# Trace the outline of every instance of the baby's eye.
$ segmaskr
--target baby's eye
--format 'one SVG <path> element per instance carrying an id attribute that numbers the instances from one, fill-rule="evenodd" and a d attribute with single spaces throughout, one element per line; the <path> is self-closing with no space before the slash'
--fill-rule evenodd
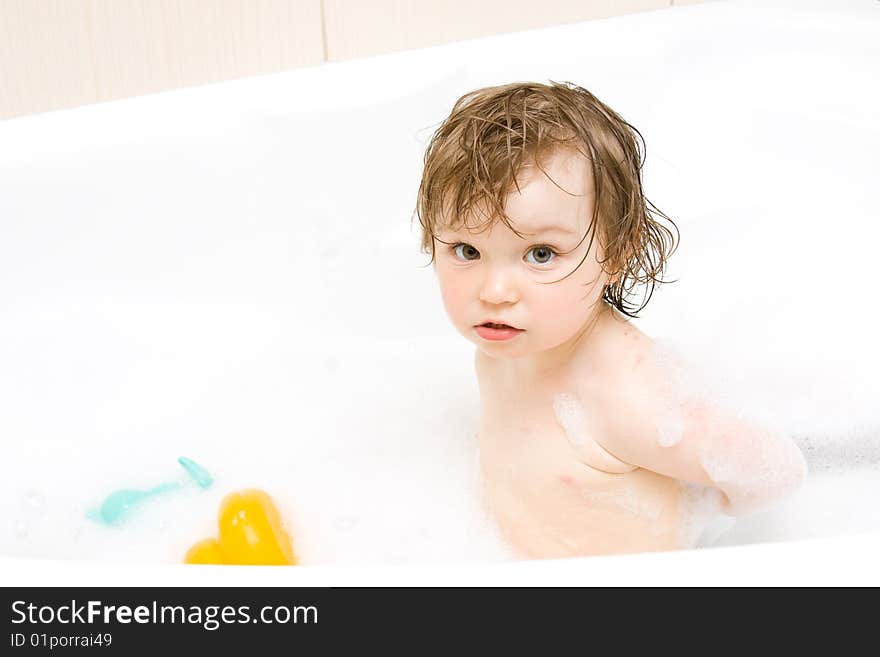
<path id="1" fill-rule="evenodd" d="M 535 253 L 536 260 L 533 264 L 546 264 L 552 260 L 557 254 L 550 246 L 536 246 L 529 250 L 528 253 Z"/>
<path id="2" fill-rule="evenodd" d="M 475 259 L 479 256 L 479 252 L 475 248 L 468 244 L 463 243 L 459 243 L 452 247 L 452 249 L 456 256 L 464 260 L 470 260 Z M 460 248 L 463 253 L 470 255 L 474 257 L 467 257 L 460 255 Z"/>

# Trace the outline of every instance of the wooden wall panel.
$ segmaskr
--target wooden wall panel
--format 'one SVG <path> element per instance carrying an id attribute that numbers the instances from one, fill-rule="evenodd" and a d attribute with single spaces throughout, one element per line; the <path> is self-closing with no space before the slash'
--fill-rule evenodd
<path id="1" fill-rule="evenodd" d="M 320 0 L 0 0 L 0 118 L 62 108 L 310 65 L 324 62 Z"/>

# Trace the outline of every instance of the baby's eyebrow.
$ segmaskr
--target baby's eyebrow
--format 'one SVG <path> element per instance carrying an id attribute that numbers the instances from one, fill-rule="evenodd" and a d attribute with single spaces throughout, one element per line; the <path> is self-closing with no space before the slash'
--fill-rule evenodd
<path id="1" fill-rule="evenodd" d="M 568 235 L 576 235 L 575 231 L 569 228 L 555 225 L 550 225 L 546 226 L 540 226 L 529 229 L 518 229 L 529 235 L 537 235 L 549 233 L 558 233 Z"/>
<path id="2" fill-rule="evenodd" d="M 533 236 L 556 233 L 568 236 L 577 235 L 576 231 L 567 227 L 555 225 L 540 226 L 530 229 L 517 227 L 517 230 L 528 236 Z M 447 228 L 439 232 L 447 232 L 452 235 L 460 235 L 465 232 L 463 227 L 459 227 L 455 229 Z"/>

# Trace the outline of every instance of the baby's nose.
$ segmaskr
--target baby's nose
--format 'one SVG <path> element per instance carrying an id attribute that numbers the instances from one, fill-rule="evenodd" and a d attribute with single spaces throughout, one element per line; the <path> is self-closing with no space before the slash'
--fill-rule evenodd
<path id="1" fill-rule="evenodd" d="M 489 270 L 483 283 L 480 294 L 480 299 L 485 302 L 494 304 L 507 303 L 511 303 L 517 301 L 519 297 L 518 288 L 515 277 L 512 273 L 500 267 L 497 267 Z"/>

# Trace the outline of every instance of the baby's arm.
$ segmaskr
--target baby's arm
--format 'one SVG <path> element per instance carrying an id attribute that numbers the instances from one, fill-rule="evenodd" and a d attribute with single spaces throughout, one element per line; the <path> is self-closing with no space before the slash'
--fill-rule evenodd
<path id="1" fill-rule="evenodd" d="M 674 478 L 717 488 L 726 496 L 721 510 L 730 515 L 741 515 L 761 510 L 796 489 L 806 479 L 807 467 L 803 455 L 791 439 L 774 433 L 721 409 L 719 405 L 693 396 L 676 398 L 667 384 L 663 386 L 660 371 L 642 367 L 642 372 L 633 372 L 632 384 L 616 391 L 613 411 L 600 441 L 605 449 L 626 462 Z"/>

